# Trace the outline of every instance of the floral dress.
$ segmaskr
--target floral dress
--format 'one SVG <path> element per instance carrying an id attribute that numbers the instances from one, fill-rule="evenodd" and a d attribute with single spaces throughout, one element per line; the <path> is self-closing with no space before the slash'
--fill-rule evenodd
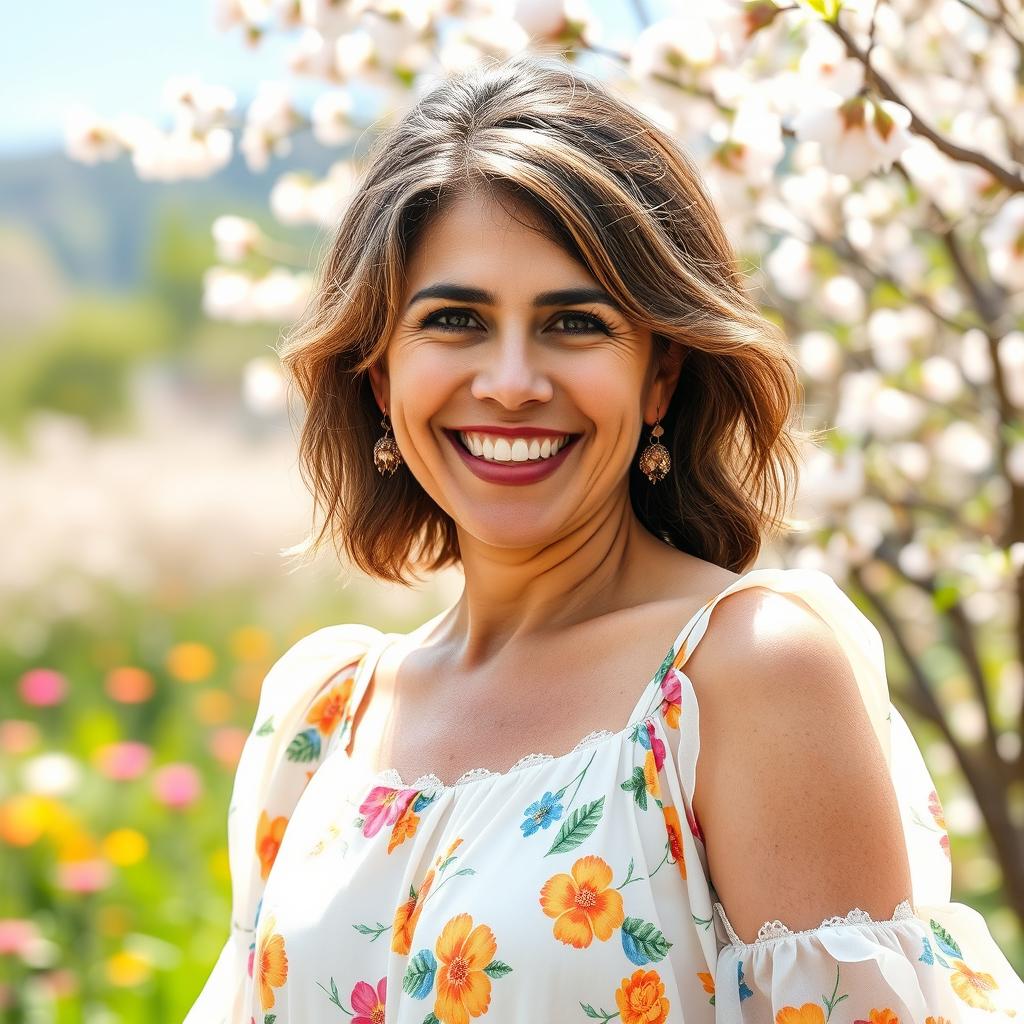
<path id="1" fill-rule="evenodd" d="M 438 1024 L 617 1021 L 627 1024 L 772 1024 L 963 1024 L 1024 1019 L 1024 987 L 976 910 L 951 901 L 951 860 L 939 797 L 908 727 L 889 699 L 880 635 L 830 576 L 818 569 L 751 569 L 709 600 L 682 629 L 621 730 L 592 732 L 566 754 L 530 754 L 501 774 L 475 768 L 450 786 L 431 774 L 406 782 L 394 771 L 359 770 L 346 751 L 354 717 L 380 653 L 395 637 L 359 623 L 325 627 L 300 640 L 273 665 L 263 684 L 256 720 L 239 762 L 228 817 L 233 906 L 230 936 L 184 1024 Z M 684 667 L 719 600 L 752 585 L 800 597 L 831 627 L 844 648 L 891 771 L 912 871 L 912 897 L 879 922 L 857 908 L 804 932 L 766 921 L 754 943 L 736 936 L 709 876 L 701 827 L 692 809 L 698 746 L 698 704 Z"/>

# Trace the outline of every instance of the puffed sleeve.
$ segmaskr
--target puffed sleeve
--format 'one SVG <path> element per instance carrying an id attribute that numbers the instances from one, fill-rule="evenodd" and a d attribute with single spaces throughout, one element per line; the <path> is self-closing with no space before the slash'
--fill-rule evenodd
<path id="1" fill-rule="evenodd" d="M 699 748 L 699 711 L 695 691 L 685 672 L 685 650 L 672 685 L 678 684 L 681 715 L 677 754 L 681 767 L 681 797 L 695 839 L 683 831 L 690 897 L 696 918 L 714 926 L 698 933 L 708 964 L 707 982 L 717 1024 L 962 1024 L 1024 1018 L 1024 985 L 991 935 L 984 917 L 968 906 L 951 901 L 950 849 L 940 799 L 917 743 L 889 695 L 880 633 L 829 574 L 817 569 L 764 569 L 749 571 L 709 602 L 686 643 L 691 652 L 707 628 L 712 607 L 727 594 L 749 586 L 762 586 L 801 598 L 832 630 L 851 665 L 861 697 L 882 750 L 899 806 L 903 838 L 911 870 L 911 897 L 896 907 L 890 920 L 874 921 L 858 907 L 842 907 L 845 917 L 830 918 L 811 930 L 793 932 L 781 921 L 764 922 L 754 943 L 739 940 L 715 891 L 692 803 Z"/>
<path id="2" fill-rule="evenodd" d="M 1011 1019 L 1024 1011 L 1024 986 L 990 935 L 982 917 L 969 907 L 952 903 L 926 910 L 903 900 L 888 920 L 874 922 L 867 913 L 855 908 L 843 918 L 830 918 L 813 930 L 794 932 L 778 921 L 764 923 L 754 943 L 743 943 L 733 930 L 720 903 L 714 903 L 715 912 L 730 941 L 719 952 L 715 976 L 715 1021 L 724 1024 L 823 1024 L 827 1021 L 884 1024 L 969 1024 Z"/>
<path id="3" fill-rule="evenodd" d="M 285 829 L 302 793 L 332 744 L 344 739 L 352 725 L 349 699 L 360 663 L 379 634 L 370 627 L 354 624 L 325 626 L 298 641 L 273 664 L 262 683 L 256 716 L 236 769 L 227 816 L 227 827 L 232 900 L 230 933 L 205 984 L 183 1024 L 249 1024 L 244 1008 L 247 982 L 251 983 L 251 956 L 260 901 Z"/>

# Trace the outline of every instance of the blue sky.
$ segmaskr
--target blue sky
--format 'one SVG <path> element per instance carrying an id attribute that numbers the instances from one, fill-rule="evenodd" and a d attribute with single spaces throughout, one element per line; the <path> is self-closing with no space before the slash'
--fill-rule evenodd
<path id="1" fill-rule="evenodd" d="M 76 101 L 92 107 L 101 115 L 138 114 L 166 123 L 160 97 L 165 81 L 174 75 L 193 73 L 233 88 L 244 102 L 262 78 L 285 78 L 284 54 L 289 42 L 283 34 L 271 34 L 254 50 L 247 47 L 236 30 L 221 32 L 214 27 L 210 0 L 40 0 L 7 5 L 4 34 L 0 43 L 0 65 L 4 70 L 4 103 L 0 105 L 0 157 L 27 154 L 62 146 L 65 109 Z M 591 0 L 609 31 L 633 35 L 637 27 L 631 3 L 621 0 Z M 323 84 L 290 77 L 298 98 L 303 83 L 311 96 L 323 88 Z M 649 0 L 646 8 L 653 13 L 666 4 Z"/>

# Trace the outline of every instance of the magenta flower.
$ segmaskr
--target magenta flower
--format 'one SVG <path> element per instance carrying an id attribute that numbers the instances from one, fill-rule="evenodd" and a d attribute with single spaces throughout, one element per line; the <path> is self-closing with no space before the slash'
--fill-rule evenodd
<path id="1" fill-rule="evenodd" d="M 384 1011 L 386 995 L 386 976 L 380 979 L 375 990 L 369 983 L 362 981 L 357 982 L 351 993 L 350 999 L 355 1015 L 352 1019 L 351 1024 L 374 1024 L 384 1019 Z"/>
<path id="2" fill-rule="evenodd" d="M 67 681 L 65 676 L 53 669 L 40 668 L 27 671 L 19 679 L 19 693 L 24 702 L 32 706 L 50 706 L 62 703 L 67 693 Z"/>
<path id="3" fill-rule="evenodd" d="M 378 833 L 383 826 L 394 824 L 405 810 L 409 803 L 417 795 L 417 789 L 396 789 L 392 787 L 377 786 L 372 788 L 366 799 L 360 806 L 359 811 L 364 814 L 363 833 L 364 837 L 371 837 Z"/>
<path id="4" fill-rule="evenodd" d="M 180 762 L 165 764 L 155 772 L 153 780 L 153 790 L 158 800 L 167 807 L 174 809 L 182 809 L 193 803 L 201 795 L 202 787 L 200 775 L 194 766 L 187 763 Z"/>
<path id="5" fill-rule="evenodd" d="M 141 742 L 135 741 L 122 741 L 104 745 L 95 751 L 94 757 L 97 768 L 108 780 L 125 781 L 135 779 L 142 775 L 149 766 L 152 755 L 151 747 Z"/>
<path id="6" fill-rule="evenodd" d="M 664 763 L 665 753 L 665 747 L 663 741 L 656 736 L 655 729 L 652 721 L 649 720 L 645 723 L 649 738 L 650 746 L 654 754 L 656 770 L 660 772 Z"/>
<path id="7" fill-rule="evenodd" d="M 674 705 L 678 707 L 681 705 L 681 687 L 679 675 L 673 667 L 667 671 L 661 682 L 660 686 L 663 696 L 663 700 L 666 705 Z"/>

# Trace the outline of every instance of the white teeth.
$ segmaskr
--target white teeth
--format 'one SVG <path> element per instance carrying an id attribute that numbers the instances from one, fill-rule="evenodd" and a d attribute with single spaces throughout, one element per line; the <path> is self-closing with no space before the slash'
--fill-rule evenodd
<path id="1" fill-rule="evenodd" d="M 488 461 L 505 462 L 525 462 L 549 458 L 560 450 L 569 439 L 570 435 L 565 435 L 559 438 L 546 437 L 542 439 L 511 438 L 459 432 L 459 437 L 467 448 L 476 456 Z"/>

